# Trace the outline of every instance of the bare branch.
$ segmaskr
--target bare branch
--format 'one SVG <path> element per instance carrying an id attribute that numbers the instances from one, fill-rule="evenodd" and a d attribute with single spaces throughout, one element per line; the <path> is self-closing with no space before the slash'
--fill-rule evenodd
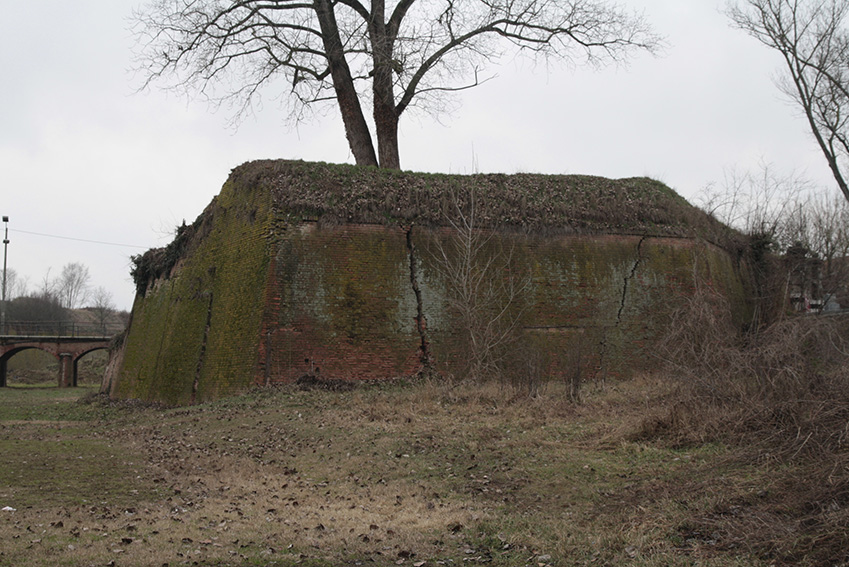
<path id="1" fill-rule="evenodd" d="M 779 88 L 804 111 L 812 134 L 821 150 L 844 197 L 849 201 L 849 188 L 844 170 L 849 154 L 849 37 L 847 22 L 849 15 L 849 0 L 742 0 L 729 8 L 728 13 L 733 23 L 763 44 L 777 51 L 783 58 L 787 73 L 779 83 Z"/>
<path id="2" fill-rule="evenodd" d="M 233 123 L 239 123 L 267 88 L 286 95 L 279 98 L 290 106 L 290 119 L 296 122 L 304 118 L 308 107 L 335 99 L 353 153 L 358 163 L 377 165 L 371 134 L 361 106 L 371 103 L 381 167 L 400 167 L 397 136 L 399 118 L 411 105 L 436 112 L 450 95 L 484 83 L 478 76 L 509 49 L 530 57 L 596 64 L 624 61 L 635 50 L 653 51 L 661 44 L 640 15 L 627 12 L 603 0 L 298 0 L 152 0 L 132 17 L 138 46 L 134 63 L 144 89 L 155 81 L 190 97 L 203 97 L 216 107 L 226 105 L 234 110 Z"/>

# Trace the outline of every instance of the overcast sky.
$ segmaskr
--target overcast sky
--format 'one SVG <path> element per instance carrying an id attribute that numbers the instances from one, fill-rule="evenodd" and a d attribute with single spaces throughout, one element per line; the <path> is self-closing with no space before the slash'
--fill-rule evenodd
<path id="1" fill-rule="evenodd" d="M 128 72 L 133 42 L 127 19 L 139 0 L 94 0 L 60 1 L 4 0 L 0 59 L 0 214 L 9 216 L 8 266 L 29 281 L 30 292 L 40 288 L 46 275 L 56 276 L 66 262 L 81 262 L 90 268 L 93 285 L 107 288 L 119 308 L 130 309 L 135 292 L 129 276 L 129 256 L 169 242 L 181 221 L 192 222 L 219 190 L 233 166 L 257 158 L 283 158 L 352 163 L 339 116 L 335 113 L 291 131 L 268 91 L 264 109 L 234 131 L 226 126 L 228 116 L 154 89 L 137 95 L 138 80 Z M 661 56 L 638 55 L 627 67 L 601 69 L 554 67 L 547 70 L 507 59 L 497 70 L 497 78 L 461 96 L 462 107 L 440 124 L 421 116 L 401 118 L 401 166 L 408 170 L 452 173 L 491 172 L 578 173 L 612 177 L 648 176 L 661 180 L 693 202 L 706 184 L 720 183 L 727 168 L 757 171 L 761 162 L 773 164 L 779 172 L 801 172 L 828 191 L 836 189 L 800 114 L 782 96 L 772 80 L 781 70 L 779 57 L 730 26 L 722 11 L 724 0 L 621 0 L 624 5 L 643 12 L 669 45 Z"/>

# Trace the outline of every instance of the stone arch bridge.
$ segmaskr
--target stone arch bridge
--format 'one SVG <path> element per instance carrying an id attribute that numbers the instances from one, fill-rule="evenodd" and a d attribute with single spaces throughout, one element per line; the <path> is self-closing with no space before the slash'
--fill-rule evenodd
<path id="1" fill-rule="evenodd" d="M 3 333 L 0 337 L 0 387 L 5 387 L 7 383 L 7 369 L 8 361 L 16 354 L 24 350 L 33 349 L 41 350 L 54 356 L 59 360 L 58 387 L 72 387 L 77 385 L 77 364 L 82 357 L 95 350 L 108 349 L 112 337 L 108 336 L 100 329 L 85 330 L 84 328 L 75 327 L 70 330 L 63 330 L 50 335 L 32 334 L 9 334 Z"/>

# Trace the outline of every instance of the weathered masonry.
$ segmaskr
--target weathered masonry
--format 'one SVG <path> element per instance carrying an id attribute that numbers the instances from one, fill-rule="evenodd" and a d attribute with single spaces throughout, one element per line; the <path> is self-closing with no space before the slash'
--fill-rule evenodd
<path id="1" fill-rule="evenodd" d="M 503 175 L 430 175 L 302 162 L 260 161 L 236 167 L 220 193 L 193 225 L 181 227 L 173 243 L 137 258 L 134 274 L 138 290 L 128 334 L 103 387 L 113 395 L 180 404 L 212 399 L 257 384 L 290 381 L 309 373 L 339 379 L 382 379 L 415 373 L 429 360 L 439 372 L 457 373 L 465 361 L 461 310 L 476 298 L 486 298 L 487 305 L 473 307 L 485 315 L 505 311 L 522 336 L 521 348 L 545 352 L 549 373 L 555 377 L 577 358 L 587 372 L 621 374 L 656 363 L 649 354 L 669 311 L 698 285 L 710 285 L 725 295 L 743 319 L 746 315 L 746 273 L 730 232 L 660 183 L 644 178 L 613 180 L 582 176 Z M 458 275 L 463 272 L 467 279 L 482 275 L 489 288 L 458 305 Z"/>
<path id="2" fill-rule="evenodd" d="M 0 387 L 5 387 L 7 383 L 7 362 L 16 354 L 24 350 L 35 349 L 43 351 L 53 355 L 59 363 L 57 382 L 58 387 L 70 387 L 77 386 L 78 362 L 85 355 L 96 350 L 105 350 L 109 348 L 110 339 L 106 337 L 73 337 L 63 336 L 49 337 L 27 336 L 1 336 L 0 341 Z"/>

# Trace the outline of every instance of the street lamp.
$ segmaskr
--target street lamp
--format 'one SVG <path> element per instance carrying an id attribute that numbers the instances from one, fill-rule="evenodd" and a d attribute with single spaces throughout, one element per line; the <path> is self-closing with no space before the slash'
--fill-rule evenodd
<path id="1" fill-rule="evenodd" d="M 4 246 L 3 278 L 2 287 L 2 303 L 0 303 L 0 332 L 5 333 L 6 331 L 6 301 L 7 267 L 7 250 L 9 241 L 8 236 L 8 228 L 9 216 L 2 216 L 2 220 L 5 225 L 5 234 L 3 242 Z"/>

